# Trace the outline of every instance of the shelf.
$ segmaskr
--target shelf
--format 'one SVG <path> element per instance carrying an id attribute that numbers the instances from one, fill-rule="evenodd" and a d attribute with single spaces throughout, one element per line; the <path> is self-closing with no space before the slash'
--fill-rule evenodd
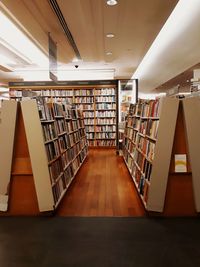
<path id="1" fill-rule="evenodd" d="M 94 95 L 76 95 L 73 97 L 94 97 Z"/>
<path id="2" fill-rule="evenodd" d="M 143 197 L 140 193 L 138 188 L 138 184 L 133 176 L 132 177 L 131 171 L 128 165 L 124 156 L 123 157 L 124 161 L 128 170 L 133 181 L 136 189 L 137 189 L 138 195 L 139 195 L 142 202 L 146 210 L 147 207 L 146 202 L 145 202 Z"/>
<path id="3" fill-rule="evenodd" d="M 146 136 L 147 138 L 155 142 L 157 141 L 157 139 L 149 136 L 147 134 Z"/>
<path id="4" fill-rule="evenodd" d="M 64 119 L 66 118 L 62 115 L 55 115 L 54 118 L 57 119 Z"/>
<path id="5" fill-rule="evenodd" d="M 78 105 L 83 104 L 94 104 L 94 102 L 77 102 L 72 104 L 80 104 Z"/>
<path id="6" fill-rule="evenodd" d="M 50 165 L 60 158 L 61 155 L 58 155 L 57 157 L 49 161 L 48 160 L 48 165 Z"/>
<path id="7" fill-rule="evenodd" d="M 114 124 L 96 124 L 96 126 L 107 125 L 116 125 L 116 123 Z"/>
<path id="8" fill-rule="evenodd" d="M 139 132 L 138 131 L 138 135 L 143 136 L 141 137 L 145 138 L 145 134 L 143 134 Z"/>
<path id="9" fill-rule="evenodd" d="M 116 104 L 116 101 L 97 101 L 95 103 L 97 104 L 102 103 L 106 103 L 104 104 L 108 103 L 112 103 Z"/>
<path id="10" fill-rule="evenodd" d="M 115 95 L 111 94 L 113 95 L 96 95 L 95 93 L 95 97 L 115 97 Z"/>
<path id="11" fill-rule="evenodd" d="M 104 117 L 106 116 L 99 116 L 98 119 L 105 118 L 109 119 L 110 118 L 115 118 L 117 116 Z M 96 117 L 95 116 L 95 118 L 96 118 Z"/>
<path id="12" fill-rule="evenodd" d="M 59 135 L 57 136 L 61 136 L 67 134 L 67 132 L 65 131 L 57 134 Z"/>
<path id="13" fill-rule="evenodd" d="M 145 153 L 139 148 L 136 146 L 136 148 L 138 151 L 139 152 L 145 157 L 148 162 L 152 164 L 153 162 L 153 161 L 149 159 Z"/>
<path id="14" fill-rule="evenodd" d="M 46 144 L 51 143 L 52 142 L 59 139 L 57 138 L 59 137 L 56 137 L 50 140 L 47 140 L 43 143 Z"/>
<path id="15" fill-rule="evenodd" d="M 40 122 L 43 123 L 52 123 L 56 121 L 52 119 L 53 120 L 40 119 Z"/>
<path id="16" fill-rule="evenodd" d="M 116 138 L 117 137 L 113 138 L 96 138 L 93 140 L 115 140 Z"/>
<path id="17" fill-rule="evenodd" d="M 62 177 L 63 173 L 62 171 L 57 178 L 55 180 L 52 178 L 54 181 L 52 183 L 52 187 L 54 187 L 60 179 Z"/>
<path id="18" fill-rule="evenodd" d="M 94 109 L 97 111 L 115 111 L 116 109 L 117 108 L 113 109 L 115 108 L 109 109 L 110 108 L 106 109 Z"/>

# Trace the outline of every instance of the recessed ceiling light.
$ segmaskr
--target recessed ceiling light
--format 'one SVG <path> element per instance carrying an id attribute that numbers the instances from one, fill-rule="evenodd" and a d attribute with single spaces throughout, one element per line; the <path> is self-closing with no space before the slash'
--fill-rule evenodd
<path id="1" fill-rule="evenodd" d="M 115 35 L 112 33 L 108 33 L 107 32 L 106 37 L 111 38 L 113 38 Z"/>
<path id="2" fill-rule="evenodd" d="M 117 0 L 107 0 L 107 4 L 111 6 L 113 6 L 117 4 Z"/>
<path id="3" fill-rule="evenodd" d="M 106 55 L 112 55 L 112 52 L 106 52 Z"/>

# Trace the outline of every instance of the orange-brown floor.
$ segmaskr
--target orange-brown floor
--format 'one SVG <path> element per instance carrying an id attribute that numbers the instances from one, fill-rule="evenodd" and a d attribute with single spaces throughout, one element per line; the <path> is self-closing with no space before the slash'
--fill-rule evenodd
<path id="1" fill-rule="evenodd" d="M 57 215 L 64 216 L 145 216 L 145 211 L 124 162 L 122 157 L 118 156 L 115 149 L 90 149 L 89 154 L 87 158 L 74 180 L 61 203 L 57 211 Z"/>

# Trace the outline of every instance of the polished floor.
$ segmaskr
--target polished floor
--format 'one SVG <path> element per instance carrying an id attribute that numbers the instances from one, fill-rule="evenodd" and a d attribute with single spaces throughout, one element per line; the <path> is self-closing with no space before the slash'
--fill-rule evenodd
<path id="1" fill-rule="evenodd" d="M 89 155 L 79 172 L 62 202 L 58 211 L 54 216 L 14 217 L 0 217 L 0 267 L 7 267 L 130 267 L 193 267 L 200 266 L 200 222 L 199 217 L 193 218 L 155 218 L 146 216 L 145 212 L 123 161 L 121 157 L 116 156 L 115 150 L 94 150 L 90 151 Z"/>
<path id="2" fill-rule="evenodd" d="M 173 218 L 169 219 L 129 217 L 124 218 L 120 217 L 92 217 L 88 218 L 80 217 L 52 217 L 47 218 L 35 217 L 2 217 L 0 220 L 0 266 L 5 267 L 111 267 L 195 267 L 200 266 L 200 223 L 199 219 L 187 219 L 181 218 L 177 219 Z"/>
<path id="3" fill-rule="evenodd" d="M 128 171 L 122 157 L 118 156 L 115 149 L 109 149 L 90 149 L 86 161 L 81 168 L 70 187 L 61 203 L 57 213 L 57 215 L 64 216 L 136 216 L 145 216 L 145 210 L 140 200 Z"/>

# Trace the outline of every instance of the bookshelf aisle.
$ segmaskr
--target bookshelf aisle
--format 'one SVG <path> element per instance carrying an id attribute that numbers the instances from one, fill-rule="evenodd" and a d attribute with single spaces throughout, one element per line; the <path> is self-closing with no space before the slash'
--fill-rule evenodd
<path id="1" fill-rule="evenodd" d="M 14 103 L 20 107 L 21 107 L 25 131 L 31 163 L 35 190 L 37 197 L 37 204 L 40 212 L 51 211 L 56 209 L 68 188 L 85 159 L 87 155 L 88 147 L 84 125 L 84 120 L 81 112 L 75 109 L 70 109 L 69 105 L 54 103 L 47 103 L 44 99 L 37 104 L 36 100 L 27 100 L 19 102 L 11 101 L 5 101 L 8 103 Z M 10 179 L 11 165 L 8 172 L 6 177 L 1 175 L 0 180 L 1 186 L 3 182 L 7 188 L 10 183 Z M 5 191 L 0 194 L 8 198 L 9 192 Z M 3 152 L 1 150 L 1 155 L 8 152 L 6 147 Z M 6 123 L 11 124 L 10 120 Z M 6 207 L 3 211 L 7 211 Z M 15 131 L 13 130 L 13 136 Z M 29 197 L 32 198 L 31 194 Z"/>
<path id="2" fill-rule="evenodd" d="M 124 159 L 128 169 L 137 189 L 139 195 L 147 211 L 166 216 L 196 216 L 200 209 L 200 200 L 199 196 L 200 186 L 199 180 L 200 166 L 198 159 L 199 144 L 200 146 L 199 138 L 200 130 L 198 126 L 199 118 L 196 114 L 200 114 L 200 103 L 198 99 L 193 97 L 185 99 L 169 98 L 163 98 L 162 101 L 154 100 L 141 100 L 135 105 L 131 105 L 126 123 L 123 153 Z M 184 163 L 185 167 L 177 170 L 176 165 L 177 158 L 185 159 Z"/>
<path id="3" fill-rule="evenodd" d="M 150 180 L 152 168 L 152 163 L 154 159 L 155 147 L 157 136 L 159 121 L 159 101 L 138 100 L 140 101 L 136 104 L 130 106 L 129 112 L 127 118 L 125 130 L 124 137 L 123 153 L 125 162 L 127 166 L 140 195 L 145 207 L 147 202 L 149 185 L 150 185 Z"/>
<path id="4" fill-rule="evenodd" d="M 39 95 L 45 99 L 49 99 L 50 98 L 57 102 L 74 104 L 77 108 L 83 110 L 85 121 L 85 125 L 88 142 L 90 147 L 116 147 L 117 117 L 117 89 L 116 85 L 114 81 L 110 81 L 103 82 L 103 80 L 100 84 L 96 85 L 87 84 L 85 81 L 82 86 L 74 84 L 74 86 L 65 85 L 60 86 L 56 85 L 48 86 L 29 86 L 24 83 L 24 86 L 16 86 L 16 83 L 10 85 L 10 99 L 21 99 L 23 95 L 30 93 L 33 95 Z"/>

